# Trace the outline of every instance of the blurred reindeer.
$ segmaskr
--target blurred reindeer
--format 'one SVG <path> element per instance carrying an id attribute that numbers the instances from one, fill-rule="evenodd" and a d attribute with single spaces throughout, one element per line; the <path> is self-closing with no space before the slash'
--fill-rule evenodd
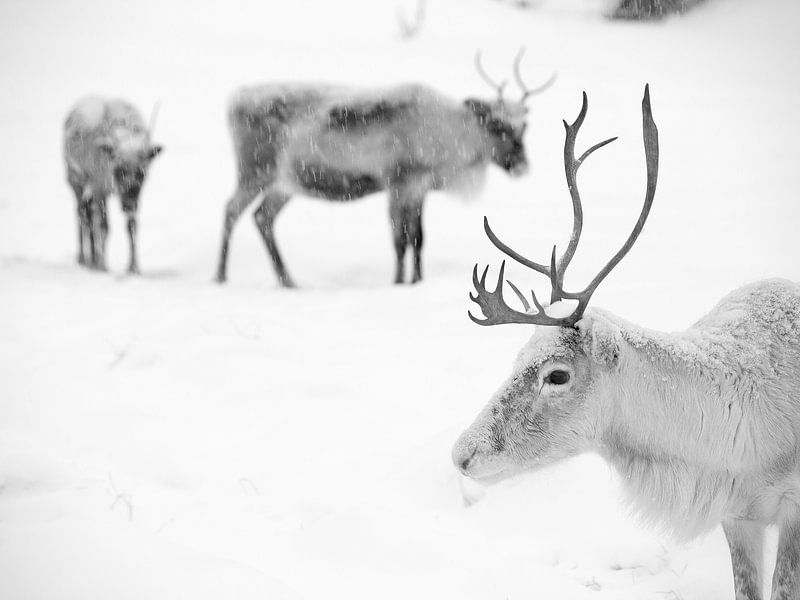
<path id="1" fill-rule="evenodd" d="M 105 250 L 108 227 L 106 200 L 112 193 L 119 196 L 126 216 L 130 245 L 129 273 L 139 273 L 136 253 L 137 211 L 140 193 L 151 161 L 162 151 L 163 147 L 152 143 L 151 136 L 156 110 L 152 113 L 150 126 L 146 127 L 140 113 L 128 102 L 118 99 L 108 99 L 92 96 L 80 100 L 69 113 L 64 124 L 64 157 L 68 181 L 76 196 L 78 219 L 78 263 L 99 270 L 106 270 Z"/>
<path id="2" fill-rule="evenodd" d="M 550 278 L 552 304 L 546 309 L 532 292 L 530 301 L 508 280 L 526 312 L 513 309 L 503 299 L 503 264 L 495 291 L 486 290 L 486 270 L 479 279 L 476 265 L 473 276 L 476 293 L 470 297 L 479 305 L 486 319 L 470 318 L 482 325 L 517 323 L 537 325 L 532 338 L 520 353 L 510 377 L 453 447 L 453 462 L 464 475 L 489 482 L 526 470 L 535 469 L 587 451 L 596 451 L 618 470 L 630 501 L 647 519 L 666 525 L 680 538 L 691 538 L 721 523 L 730 547 L 737 600 L 761 600 L 763 531 L 767 523 L 779 525 L 778 554 L 772 582 L 772 600 L 800 599 L 800 285 L 784 280 L 765 280 L 735 290 L 686 332 L 669 334 L 642 329 L 600 309 L 585 311 L 594 290 L 631 248 L 646 221 L 655 193 L 658 168 L 658 134 L 651 112 L 649 92 L 646 87 L 642 107 L 647 176 L 646 198 L 638 222 L 624 245 L 582 292 L 567 292 L 563 286 L 565 272 L 577 248 L 582 228 L 582 205 L 575 175 L 588 155 L 616 138 L 600 142 L 575 158 L 575 139 L 587 112 L 586 94 L 577 121 L 566 126 L 565 169 L 574 212 L 573 230 L 566 251 L 557 260 L 555 247 L 548 266 L 529 260 L 501 242 L 485 221 L 485 231 L 496 247 L 518 262 Z"/>
<path id="3" fill-rule="evenodd" d="M 405 85 L 378 91 L 363 91 L 314 85 L 280 84 L 244 88 L 235 93 L 228 112 L 238 167 L 238 186 L 226 207 L 217 279 L 224 283 L 231 232 L 243 211 L 257 199 L 259 204 L 254 216 L 281 285 L 293 286 L 278 249 L 273 229 L 276 216 L 295 193 L 336 201 L 348 201 L 387 189 L 396 256 L 395 283 L 404 282 L 404 257 L 409 246 L 413 251 L 414 268 L 411 283 L 422 280 L 421 255 L 423 242 L 422 211 L 424 198 L 429 191 L 471 187 L 491 161 L 515 177 L 526 172 L 528 164 L 523 143 L 527 111 L 525 100 L 549 87 L 553 78 L 538 88 L 528 89 L 519 72 L 522 51 L 514 61 L 514 74 L 523 94 L 518 101 L 503 98 L 504 84 L 495 84 L 482 69 L 479 54 L 475 57 L 478 71 L 498 94 L 493 101 L 470 98 L 458 103 L 423 85 Z"/>

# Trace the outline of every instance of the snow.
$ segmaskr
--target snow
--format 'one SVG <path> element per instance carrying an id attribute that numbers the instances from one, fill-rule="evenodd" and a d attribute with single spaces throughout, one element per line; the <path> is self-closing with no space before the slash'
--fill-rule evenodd
<path id="1" fill-rule="evenodd" d="M 545 307 L 545 311 L 548 316 L 555 318 L 564 318 L 568 317 L 574 313 L 577 307 L 577 301 L 573 300 L 562 300 L 553 303 Z"/>
<path id="2" fill-rule="evenodd" d="M 662 147 L 659 185 L 650 219 L 632 251 L 596 291 L 591 302 L 648 328 L 670 330 L 688 327 L 732 288 L 770 275 L 800 280 L 798 136 L 800 8 L 794 0 L 719 0 L 663 24 L 608 23 L 599 17 L 601 1 L 546 2 L 528 11 L 485 0 L 431 0 L 419 36 L 402 42 L 396 19 L 397 2 L 388 0 L 196 3 L 71 0 L 49 5 L 13 0 L 0 4 L 0 44 L 6 93 L 0 95 L 0 381 L 0 598 L 462 598 L 725 599 L 733 595 L 729 560 L 721 530 L 680 546 L 633 522 L 620 505 L 618 480 L 598 458 L 589 456 L 483 490 L 462 480 L 450 463 L 450 445 L 506 377 L 530 327 L 477 328 L 466 318 L 471 267 L 503 259 L 481 231 L 484 213 L 502 240 L 535 260 L 546 261 L 553 243 L 563 248 L 571 228 L 571 207 L 563 178 L 561 118 L 575 119 L 585 89 L 590 109 L 577 143 L 580 149 L 615 134 L 621 139 L 588 159 L 579 178 L 586 216 L 582 241 L 566 279 L 568 289 L 581 289 L 622 244 L 640 211 L 645 181 L 640 102 L 647 81 Z M 235 183 L 224 108 L 232 90 L 245 83 L 297 80 L 373 86 L 419 81 L 455 98 L 490 94 L 471 63 L 479 47 L 488 73 L 504 79 L 520 44 L 528 47 L 522 70 L 531 86 L 558 70 L 557 84 L 531 102 L 527 142 L 532 171 L 516 181 L 493 168 L 476 201 L 433 194 L 426 205 L 425 282 L 416 286 L 392 286 L 393 262 L 385 196 L 340 206 L 302 198 L 291 201 L 277 222 L 277 237 L 299 290 L 280 290 L 249 215 L 234 233 L 227 286 L 212 285 L 224 203 Z M 62 123 L 69 106 L 89 92 L 132 100 L 144 114 L 162 100 L 155 140 L 167 149 L 154 163 L 139 210 L 142 278 L 126 278 L 127 240 L 117 202 L 111 207 L 110 273 L 93 274 L 75 266 L 75 210 L 60 156 Z M 507 277 L 547 298 L 547 279 L 509 264 Z"/>

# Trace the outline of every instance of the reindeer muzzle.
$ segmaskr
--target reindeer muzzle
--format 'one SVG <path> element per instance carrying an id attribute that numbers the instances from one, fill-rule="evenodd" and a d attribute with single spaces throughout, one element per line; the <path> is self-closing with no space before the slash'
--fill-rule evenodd
<path id="1" fill-rule="evenodd" d="M 514 177 L 518 177 L 526 175 L 530 170 L 529 165 L 527 161 L 523 161 L 513 166 L 508 172 Z"/>
<path id="2" fill-rule="evenodd" d="M 456 468 L 465 476 L 488 483 L 505 478 L 501 475 L 506 467 L 496 454 L 490 451 L 486 440 L 482 438 L 480 433 L 471 427 L 461 435 L 454 445 L 451 454 L 452 460 Z"/>

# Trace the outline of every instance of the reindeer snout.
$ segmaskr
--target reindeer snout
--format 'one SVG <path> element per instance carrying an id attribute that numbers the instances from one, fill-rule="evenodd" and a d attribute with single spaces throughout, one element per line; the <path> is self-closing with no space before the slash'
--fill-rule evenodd
<path id="1" fill-rule="evenodd" d="M 454 446 L 452 452 L 452 459 L 455 466 L 462 474 L 469 475 L 469 468 L 471 463 L 477 452 L 477 444 L 473 441 L 466 441 L 458 440 Z"/>
<path id="2" fill-rule="evenodd" d="M 514 166 L 511 170 L 511 175 L 514 177 L 519 177 L 527 174 L 530 169 L 529 165 L 527 161 L 522 161 Z"/>
<path id="3" fill-rule="evenodd" d="M 488 482 L 498 481 L 507 470 L 508 465 L 500 453 L 501 449 L 491 443 L 485 427 L 473 425 L 461 435 L 454 445 L 451 454 L 453 463 L 460 473 L 473 479 Z"/>

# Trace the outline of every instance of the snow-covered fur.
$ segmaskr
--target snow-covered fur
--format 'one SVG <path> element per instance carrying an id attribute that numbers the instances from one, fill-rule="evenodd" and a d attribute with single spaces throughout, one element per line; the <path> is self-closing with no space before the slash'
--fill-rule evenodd
<path id="1" fill-rule="evenodd" d="M 78 217 L 78 263 L 97 269 L 105 269 L 105 245 L 108 228 L 106 201 L 110 194 L 118 194 L 127 217 L 130 243 L 129 272 L 138 272 L 136 253 L 136 214 L 141 189 L 151 160 L 162 151 L 162 147 L 151 143 L 149 131 L 138 110 L 125 100 L 89 96 L 79 101 L 68 114 L 64 126 L 64 156 L 67 179 L 76 197 Z"/>
<path id="2" fill-rule="evenodd" d="M 800 428 L 800 285 L 783 280 L 766 280 L 737 289 L 687 331 L 669 334 L 643 329 L 602 310 L 589 310 L 575 328 L 539 328 L 520 354 L 512 376 L 454 446 L 453 460 L 464 474 L 480 479 L 493 480 L 586 451 L 596 451 L 618 470 L 631 505 L 649 521 L 667 527 L 679 538 L 688 539 L 722 523 L 731 546 L 737 590 L 743 599 L 749 589 L 760 590 L 761 540 L 764 525 L 777 523 L 781 531 L 773 590 L 787 589 L 785 597 L 774 591 L 773 598 L 800 598 Z M 550 381 L 552 371 L 569 372 L 569 382 L 560 385 Z"/>
<path id="3" fill-rule="evenodd" d="M 390 198 L 390 213 L 396 256 L 395 283 L 404 281 L 404 257 L 409 247 L 414 255 L 413 283 L 421 279 L 422 207 L 426 194 L 432 190 L 449 190 L 465 196 L 482 184 L 486 166 L 493 162 L 515 177 L 528 171 L 523 139 L 527 110 L 522 103 L 505 100 L 487 101 L 472 98 L 457 102 L 423 85 L 405 85 L 371 91 L 307 84 L 276 84 L 243 88 L 235 93 L 230 105 L 229 118 L 239 172 L 237 190 L 227 203 L 217 278 L 221 282 L 226 280 L 227 256 L 232 228 L 244 210 L 257 198 L 260 204 L 254 216 L 282 286 L 293 285 L 279 253 L 273 231 L 274 219 L 292 195 L 299 194 L 336 201 L 347 201 L 386 190 Z"/>

